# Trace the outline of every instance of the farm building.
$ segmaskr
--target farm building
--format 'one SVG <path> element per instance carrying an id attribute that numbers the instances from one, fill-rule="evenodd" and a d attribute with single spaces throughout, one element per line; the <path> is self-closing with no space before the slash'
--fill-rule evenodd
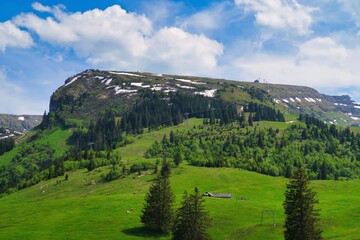
<path id="1" fill-rule="evenodd" d="M 219 198 L 232 198 L 232 195 L 229 193 L 216 193 L 206 192 L 202 195 L 205 196 Z"/>

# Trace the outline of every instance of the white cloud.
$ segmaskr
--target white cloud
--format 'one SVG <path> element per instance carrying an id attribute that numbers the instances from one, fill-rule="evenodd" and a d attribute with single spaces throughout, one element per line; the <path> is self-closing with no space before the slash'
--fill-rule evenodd
<path id="1" fill-rule="evenodd" d="M 11 82 L 7 75 L 5 70 L 2 68 L 0 68 L 0 94 L 2 101 L 0 101 L 0 105 L 1 113 L 14 114 L 42 114 L 46 110 L 42 107 L 47 106 L 46 101 L 36 100 L 32 97 L 26 96 L 25 90 L 20 86 Z"/>
<path id="2" fill-rule="evenodd" d="M 338 62 L 345 59 L 348 55 L 348 51 L 345 47 L 341 45 L 336 43 L 332 38 L 328 37 L 317 37 L 304 43 L 300 47 L 300 53 L 302 58 L 314 60 L 318 60 L 324 62 L 332 61 L 334 62 Z"/>
<path id="3" fill-rule="evenodd" d="M 183 73 L 183 74 L 200 73 L 208 72 L 217 67 L 217 61 L 216 57 L 222 54 L 223 50 L 223 46 L 219 43 L 210 39 L 203 35 L 196 35 L 188 33 L 179 28 L 171 27 L 173 28 L 164 28 L 157 32 L 149 41 L 149 47 L 148 56 L 150 56 L 151 60 L 162 62 L 173 71 Z"/>
<path id="4" fill-rule="evenodd" d="M 34 2 L 32 5 L 32 8 L 36 10 L 36 11 L 43 12 L 52 12 L 52 8 L 48 6 L 45 6 L 38 2 Z"/>
<path id="5" fill-rule="evenodd" d="M 27 48 L 33 45 L 33 41 L 29 33 L 21 30 L 11 22 L 9 21 L 5 21 L 7 22 L 0 23 L 0 50 L 4 52 L 7 47 L 12 47 Z"/>
<path id="6" fill-rule="evenodd" d="M 304 35 L 310 33 L 310 27 L 313 21 L 311 14 L 315 9 L 300 4 L 295 0 L 235 0 L 235 4 L 242 8 L 247 12 L 255 12 L 256 23 L 260 25 L 268 27 L 285 31 L 288 30 L 294 30 L 300 35 Z"/>
<path id="7" fill-rule="evenodd" d="M 274 54 L 266 53 L 254 53 L 245 57 L 238 58 L 234 61 L 234 65 L 243 75 L 245 80 L 250 81 L 259 77 L 266 80 L 270 83 L 276 83 L 308 86 L 320 89 L 324 89 L 347 88 L 356 87 L 360 88 L 360 82 L 358 77 L 360 74 L 360 69 L 356 66 L 360 59 L 360 46 L 355 48 L 349 49 L 328 37 L 322 38 L 317 37 L 300 45 L 297 55 L 288 55 L 278 56 Z"/>
<path id="8" fill-rule="evenodd" d="M 358 27 L 360 27 L 360 1 L 356 0 L 337 0 L 337 2 L 341 5 L 342 9 L 343 10 L 351 14 L 351 15 L 357 26 Z"/>
<path id="9" fill-rule="evenodd" d="M 14 21 L 17 25 L 28 29 L 36 33 L 42 40 L 52 44 L 73 49 L 77 55 L 96 67 L 103 67 L 130 70 L 150 70 L 157 71 L 162 70 L 176 72 L 198 73 L 204 70 L 208 72 L 217 65 L 216 57 L 222 54 L 223 48 L 221 44 L 202 35 L 191 34 L 178 28 L 163 28 L 159 30 L 153 30 L 152 23 L 146 16 L 127 12 L 117 4 L 104 10 L 95 9 L 82 13 L 72 13 L 58 12 L 54 17 L 42 18 L 33 14 L 26 14 L 18 15 Z M 38 9 L 51 11 L 43 5 L 34 7 Z"/>

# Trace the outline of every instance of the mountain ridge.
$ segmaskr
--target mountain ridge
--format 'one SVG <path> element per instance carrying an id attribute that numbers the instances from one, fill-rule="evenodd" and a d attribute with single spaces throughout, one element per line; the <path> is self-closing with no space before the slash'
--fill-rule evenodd
<path id="1" fill-rule="evenodd" d="M 346 126 L 360 124 L 360 105 L 351 99 L 349 95 L 333 96 L 319 93 L 316 89 L 304 86 L 262 83 L 258 82 L 247 82 L 214 78 L 151 73 L 143 72 L 109 71 L 88 69 L 65 80 L 64 84 L 57 89 L 51 97 L 49 109 L 64 118 L 80 118 L 84 119 L 95 116 L 105 107 L 118 106 L 120 112 L 124 112 L 137 98 L 139 92 L 146 90 L 168 94 L 172 92 L 181 92 L 219 98 L 232 102 L 239 106 L 239 109 L 249 102 L 256 102 L 280 109 L 284 112 L 296 114 L 304 113 L 312 115 L 329 123 Z"/>

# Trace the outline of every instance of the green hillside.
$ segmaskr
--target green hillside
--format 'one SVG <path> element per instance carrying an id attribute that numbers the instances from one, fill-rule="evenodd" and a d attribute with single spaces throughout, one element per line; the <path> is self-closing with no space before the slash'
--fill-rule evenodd
<path id="1" fill-rule="evenodd" d="M 152 239 L 158 237 L 163 240 L 170 237 L 155 236 L 145 230 L 140 222 L 140 215 L 145 195 L 155 175 L 150 170 L 132 174 L 120 179 L 107 183 L 101 182 L 101 175 L 109 171 L 109 167 L 101 167 L 90 172 L 85 169 L 79 169 L 68 172 L 69 180 L 64 181 L 64 176 L 41 182 L 36 185 L 4 197 L 0 199 L 1 216 L 0 221 L 0 239 L 95 239 L 100 237 L 104 239 Z M 192 167 L 185 162 L 172 170 L 171 183 L 177 199 L 176 203 L 180 204 L 181 197 L 184 190 L 191 192 L 196 185 L 203 192 L 231 193 L 234 199 L 223 199 L 207 198 L 205 204 L 213 221 L 210 232 L 213 239 L 282 239 L 284 218 L 282 205 L 284 197 L 285 184 L 289 180 L 279 177 L 272 177 L 237 169 Z M 360 199 L 360 181 L 316 181 L 312 183 L 320 201 L 322 224 L 325 239 L 355 239 L 360 233 L 357 204 Z M 135 161 L 144 160 L 141 156 L 151 145 L 156 140 L 161 140 L 163 134 L 172 130 L 191 128 L 200 121 L 195 119 L 188 125 L 184 123 L 178 126 L 166 128 L 156 132 L 145 133 L 133 143 L 118 149 L 122 156 L 122 160 L 129 164 Z M 262 210 L 273 210 L 275 215 L 275 223 L 273 227 L 272 216 L 267 212 L 264 217 L 264 224 L 260 225 Z"/>
<path id="2" fill-rule="evenodd" d="M 285 185 L 299 167 L 304 164 L 309 179 L 314 180 L 312 184 L 320 199 L 321 221 L 325 239 L 355 239 L 360 233 L 358 211 L 356 205 L 360 198 L 360 128 L 353 126 L 358 109 L 348 96 L 333 97 L 320 94 L 316 90 L 305 87 L 238 82 L 226 80 L 195 77 L 88 70 L 69 79 L 51 97 L 50 112 L 44 115 L 40 125 L 16 141 L 17 145 L 9 152 L 6 144 L 1 142 L 4 154 L 0 156 L 0 239 L 157 239 L 170 239 L 170 236 L 158 236 L 146 230 L 140 222 L 140 216 L 146 194 L 162 161 L 166 159 L 172 167 L 171 184 L 179 207 L 184 190 L 191 192 L 197 186 L 201 192 L 232 193 L 233 199 L 206 198 L 206 207 L 213 221 L 209 231 L 213 239 L 282 239 L 284 219 L 283 206 Z"/>

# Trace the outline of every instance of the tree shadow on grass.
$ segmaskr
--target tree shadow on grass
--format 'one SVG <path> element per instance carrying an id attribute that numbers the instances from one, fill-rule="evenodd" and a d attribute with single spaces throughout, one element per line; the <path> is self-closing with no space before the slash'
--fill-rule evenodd
<path id="1" fill-rule="evenodd" d="M 144 227 L 133 227 L 135 228 L 131 228 L 122 230 L 122 232 L 128 235 L 144 238 L 144 239 L 148 238 L 155 239 L 160 238 L 164 236 L 163 234 L 155 233 L 152 231 L 151 231 Z"/>

